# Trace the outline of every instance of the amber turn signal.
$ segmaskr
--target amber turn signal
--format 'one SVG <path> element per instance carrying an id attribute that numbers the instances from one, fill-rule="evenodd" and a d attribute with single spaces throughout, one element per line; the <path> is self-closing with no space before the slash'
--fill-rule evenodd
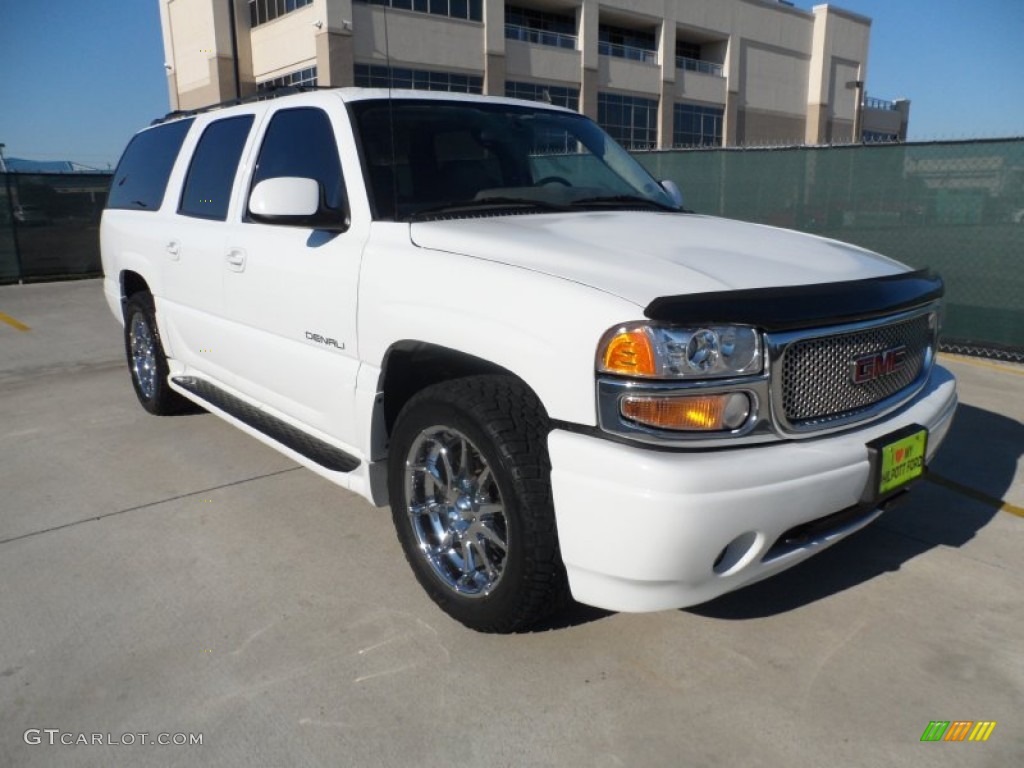
<path id="1" fill-rule="evenodd" d="M 654 352 L 651 342 L 647 334 L 641 330 L 620 332 L 610 340 L 605 348 L 603 363 L 604 370 L 608 372 L 623 375 L 640 375 L 653 376 L 656 372 Z"/>
<path id="2" fill-rule="evenodd" d="M 750 412 L 750 399 L 744 392 L 723 394 L 675 396 L 628 396 L 622 399 L 620 408 L 623 417 L 646 426 L 662 429 L 680 431 L 729 431 L 737 429 L 747 422 Z"/>

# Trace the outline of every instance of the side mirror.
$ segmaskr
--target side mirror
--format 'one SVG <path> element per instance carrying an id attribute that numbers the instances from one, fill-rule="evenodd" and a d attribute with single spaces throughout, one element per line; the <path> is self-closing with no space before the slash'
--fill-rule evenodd
<path id="1" fill-rule="evenodd" d="M 249 199 L 249 214 L 253 221 L 270 224 L 304 227 L 333 231 L 344 231 L 350 226 L 346 212 L 326 208 L 322 203 L 323 198 L 319 182 L 313 179 L 298 177 L 278 177 L 261 181 L 253 189 Z"/>
<path id="2" fill-rule="evenodd" d="M 663 188 L 675 204 L 681 209 L 683 208 L 683 196 L 681 190 L 675 182 L 671 180 L 662 180 L 660 183 Z"/>

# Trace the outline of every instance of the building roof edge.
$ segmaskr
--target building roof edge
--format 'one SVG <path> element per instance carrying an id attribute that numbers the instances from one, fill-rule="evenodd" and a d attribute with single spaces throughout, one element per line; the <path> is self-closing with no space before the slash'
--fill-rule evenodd
<path id="1" fill-rule="evenodd" d="M 764 8 L 769 8 L 780 11 L 806 19 L 813 19 L 813 14 L 800 8 L 782 3 L 777 0 L 741 0 L 744 2 Z"/>
<path id="2" fill-rule="evenodd" d="M 829 12 L 845 18 L 852 21 L 870 26 L 872 25 L 872 20 L 870 17 L 826 3 L 813 6 L 813 12 L 816 13 L 820 10 Z"/>

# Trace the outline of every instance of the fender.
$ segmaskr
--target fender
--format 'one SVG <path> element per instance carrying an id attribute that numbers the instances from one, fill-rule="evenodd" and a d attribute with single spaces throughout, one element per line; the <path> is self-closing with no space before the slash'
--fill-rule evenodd
<path id="1" fill-rule="evenodd" d="M 389 347 L 399 341 L 422 340 L 485 360 L 518 375 L 537 394 L 551 418 L 591 426 L 596 425 L 594 359 L 601 332 L 627 318 L 642 318 L 642 308 L 628 301 L 566 279 L 545 275 L 531 270 L 463 255 L 415 247 L 409 240 L 407 224 L 378 224 L 365 253 L 360 281 L 359 322 L 361 359 L 380 370 Z"/>

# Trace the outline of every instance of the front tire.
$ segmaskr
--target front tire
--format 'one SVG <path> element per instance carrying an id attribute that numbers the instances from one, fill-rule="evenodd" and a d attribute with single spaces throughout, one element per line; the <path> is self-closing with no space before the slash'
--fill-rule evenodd
<path id="1" fill-rule="evenodd" d="M 413 397 L 400 412 L 393 430 L 389 460 L 389 491 L 396 532 L 420 585 L 444 611 L 468 627 L 483 632 L 512 632 L 527 629 L 564 605 L 567 594 L 566 579 L 559 552 L 550 483 L 550 463 L 547 451 L 548 419 L 535 395 L 522 383 L 508 376 L 476 376 L 430 386 Z"/>
<path id="2" fill-rule="evenodd" d="M 190 409 L 192 404 L 172 389 L 168 383 L 169 369 L 155 319 L 155 306 L 150 293 L 136 293 L 126 300 L 124 310 L 124 332 L 125 350 L 133 387 L 140 403 L 146 411 L 156 415 L 174 415 Z"/>

